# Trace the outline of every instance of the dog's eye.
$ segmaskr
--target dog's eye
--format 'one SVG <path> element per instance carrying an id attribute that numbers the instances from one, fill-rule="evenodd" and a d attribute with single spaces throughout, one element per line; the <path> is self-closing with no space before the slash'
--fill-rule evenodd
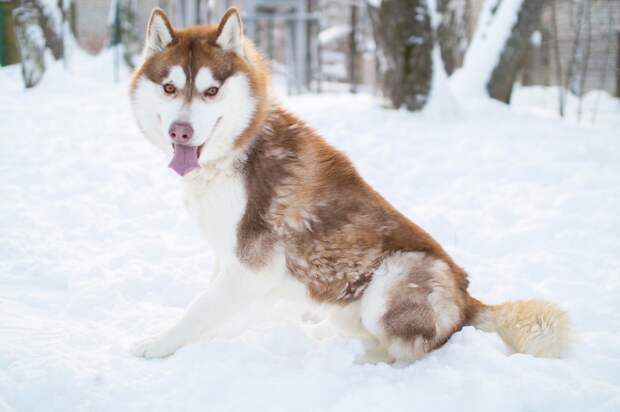
<path id="1" fill-rule="evenodd" d="M 176 91 L 176 87 L 173 85 L 169 83 L 166 84 L 162 86 L 165 93 L 170 95 L 175 93 Z"/>
<path id="2" fill-rule="evenodd" d="M 204 91 L 204 95 L 208 97 L 212 97 L 216 95 L 218 93 L 219 89 L 218 87 L 213 86 L 211 87 L 210 87 Z"/>

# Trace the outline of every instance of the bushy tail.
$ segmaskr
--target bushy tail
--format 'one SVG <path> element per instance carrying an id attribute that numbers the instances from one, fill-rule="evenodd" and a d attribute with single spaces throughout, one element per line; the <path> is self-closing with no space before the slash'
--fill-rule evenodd
<path id="1" fill-rule="evenodd" d="M 486 305 L 470 297 L 468 323 L 477 328 L 485 331 L 498 333 L 505 343 L 515 352 L 528 354 L 538 357 L 559 357 L 566 352 L 571 341 L 571 326 L 567 314 L 557 305 L 543 301 L 531 300 L 509 302 L 497 305 Z"/>

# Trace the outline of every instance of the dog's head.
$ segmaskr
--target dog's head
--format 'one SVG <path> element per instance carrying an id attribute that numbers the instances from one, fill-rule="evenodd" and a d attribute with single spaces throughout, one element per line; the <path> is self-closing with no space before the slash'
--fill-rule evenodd
<path id="1" fill-rule="evenodd" d="M 246 144 L 264 117 L 267 109 L 269 75 L 265 63 L 249 41 L 244 38 L 241 19 L 236 9 L 231 7 L 225 14 L 218 25 L 204 25 L 181 29 L 175 29 L 162 9 L 154 9 L 148 23 L 144 53 L 144 62 L 134 73 L 131 84 L 130 93 L 135 116 L 142 131 L 151 142 L 172 156 L 170 166 L 182 176 L 210 161 L 227 155 Z"/>

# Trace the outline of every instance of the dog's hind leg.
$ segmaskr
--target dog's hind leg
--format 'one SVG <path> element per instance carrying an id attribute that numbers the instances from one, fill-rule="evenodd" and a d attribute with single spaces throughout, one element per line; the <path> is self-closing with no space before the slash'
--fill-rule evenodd
<path id="1" fill-rule="evenodd" d="M 361 308 L 361 318 L 364 325 L 377 339 L 393 360 L 412 361 L 417 359 L 443 344 L 456 330 L 460 329 L 464 321 L 464 314 L 461 296 L 448 265 L 442 261 L 419 252 L 394 253 L 386 258 L 373 275 L 373 279 L 362 297 Z"/>

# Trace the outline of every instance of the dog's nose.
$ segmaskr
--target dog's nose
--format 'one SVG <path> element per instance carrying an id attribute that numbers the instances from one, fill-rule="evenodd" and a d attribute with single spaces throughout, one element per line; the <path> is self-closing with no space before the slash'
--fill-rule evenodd
<path id="1" fill-rule="evenodd" d="M 193 134 L 193 128 L 189 123 L 185 122 L 180 122 L 176 121 L 170 126 L 169 131 L 169 135 L 173 141 L 183 144 L 187 144 L 192 138 Z"/>

